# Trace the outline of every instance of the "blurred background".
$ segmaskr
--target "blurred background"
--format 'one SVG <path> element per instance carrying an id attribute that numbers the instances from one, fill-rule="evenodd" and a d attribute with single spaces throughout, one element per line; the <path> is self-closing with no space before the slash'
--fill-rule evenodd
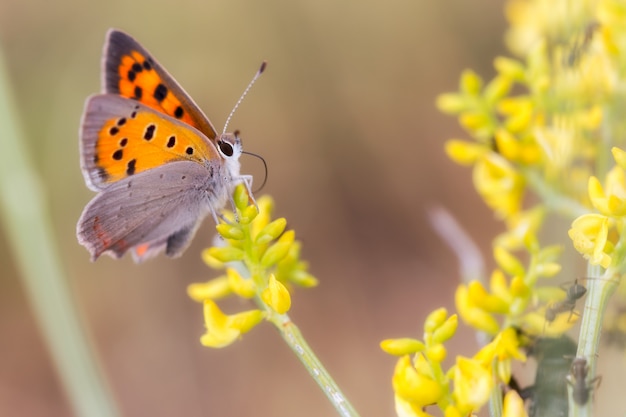
<path id="1" fill-rule="evenodd" d="M 276 216 L 285 216 L 303 244 L 303 256 L 322 285 L 312 290 L 296 289 L 290 315 L 362 416 L 393 415 L 392 375 L 395 359 L 379 350 L 383 338 L 406 336 L 421 337 L 424 314 L 439 306 L 453 307 L 453 289 L 458 281 L 456 259 L 430 228 L 425 209 L 437 204 L 448 208 L 486 251 L 499 226 L 472 189 L 470 170 L 453 165 L 443 153 L 444 139 L 464 136 L 455 119 L 438 113 L 434 105 L 436 94 L 456 90 L 461 69 L 472 68 L 485 77 L 493 76 L 492 58 L 505 52 L 503 37 L 506 26 L 502 3 L 489 0 L 293 1 L 252 0 L 151 2 L 141 1 L 0 0 L 0 38 L 28 147 L 44 184 L 59 249 L 79 311 L 105 376 L 124 416 L 330 416 L 335 412 L 269 323 L 258 327 L 225 350 L 202 348 L 198 339 L 203 332 L 202 307 L 186 297 L 186 285 L 217 276 L 200 260 L 200 253 L 212 240 L 214 224 L 208 219 L 183 257 L 175 260 L 162 257 L 137 267 L 129 257 L 116 261 L 106 256 L 91 264 L 87 251 L 76 242 L 75 224 L 85 204 L 95 195 L 85 187 L 79 167 L 77 131 L 85 97 L 100 90 L 100 57 L 107 28 L 120 27 L 140 41 L 189 92 L 218 129 L 263 59 L 269 67 L 237 112 L 229 128 L 241 130 L 246 150 L 263 155 L 269 166 L 269 179 L 264 191 L 276 200 Z M 73 415 L 23 287 L 5 232 L 0 229 L 0 415 L 57 417 Z M 473 335 L 462 332 L 455 354 L 475 351 Z M 255 158 L 243 157 L 243 172 L 262 178 L 262 168 Z M 251 308 L 237 299 L 221 304 L 228 313 Z"/>

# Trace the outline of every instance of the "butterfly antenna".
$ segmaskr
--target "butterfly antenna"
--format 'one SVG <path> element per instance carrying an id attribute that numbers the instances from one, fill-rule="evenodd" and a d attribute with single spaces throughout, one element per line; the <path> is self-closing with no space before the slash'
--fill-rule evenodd
<path id="1" fill-rule="evenodd" d="M 263 61 L 260 67 L 240 97 L 231 111 L 225 123 L 223 133 L 224 134 L 226 133 L 228 125 L 233 115 L 249 91 L 256 81 L 264 71 L 268 62 Z"/>
<path id="2" fill-rule="evenodd" d="M 253 191 L 253 195 L 257 193 L 263 189 L 267 182 L 268 176 L 268 169 L 267 164 L 264 158 L 261 156 L 252 152 L 242 151 L 243 154 L 246 154 L 257 158 L 261 160 L 264 166 L 264 169 L 265 173 L 263 182 L 259 188 Z"/>

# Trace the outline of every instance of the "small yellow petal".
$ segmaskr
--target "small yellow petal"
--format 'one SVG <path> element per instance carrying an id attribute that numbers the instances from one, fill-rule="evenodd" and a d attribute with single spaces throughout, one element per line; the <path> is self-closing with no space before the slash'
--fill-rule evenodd
<path id="1" fill-rule="evenodd" d="M 495 104 L 496 101 L 507 95 L 511 88 L 512 84 L 510 78 L 500 75 L 498 75 L 489 82 L 485 88 L 483 96 L 487 103 L 491 105 Z"/>
<path id="2" fill-rule="evenodd" d="M 468 103 L 467 99 L 463 96 L 458 94 L 442 94 L 437 97 L 436 104 L 439 110 L 445 113 L 452 114 L 457 114 L 467 109 L 468 107 Z"/>
<path id="3" fill-rule="evenodd" d="M 489 130 L 492 124 L 492 122 L 488 115 L 484 113 L 474 112 L 469 111 L 462 114 L 459 118 L 460 124 L 468 130 L 474 132 L 480 131 Z M 480 136 L 482 137 L 482 133 Z"/>
<path id="4" fill-rule="evenodd" d="M 263 301 L 279 314 L 285 314 L 290 308 L 291 304 L 291 300 L 289 292 L 283 284 L 275 278 L 273 274 L 269 277 L 268 287 L 260 294 Z"/>
<path id="5" fill-rule="evenodd" d="M 458 325 L 458 316 L 455 314 L 453 314 L 441 325 L 433 332 L 432 343 L 443 343 L 451 338 L 456 332 Z"/>
<path id="6" fill-rule="evenodd" d="M 288 253 L 292 245 L 292 242 L 281 242 L 279 241 L 270 246 L 265 252 L 262 257 L 260 262 L 262 266 L 266 267 L 266 268 L 274 265 L 279 262 L 288 255 Z"/>
<path id="7" fill-rule="evenodd" d="M 239 313 L 230 316 L 223 313 L 219 308 L 216 303 L 210 300 L 205 300 L 204 305 L 204 316 L 206 329 L 206 333 L 201 338 L 201 342 L 204 346 L 216 348 L 220 348 L 230 345 L 238 338 L 260 322 L 264 318 L 264 313 L 259 310 L 252 310 Z"/>
<path id="8" fill-rule="evenodd" d="M 214 348 L 220 348 L 225 347 L 231 344 L 240 336 L 240 332 L 236 330 L 232 329 L 227 329 L 223 332 L 217 333 L 206 333 L 200 337 L 200 341 L 203 346 Z"/>
<path id="9" fill-rule="evenodd" d="M 542 277 L 550 278 L 558 274 L 562 270 L 562 266 L 557 263 L 547 263 L 541 264 L 536 266 L 535 272 Z"/>
<path id="10" fill-rule="evenodd" d="M 440 326 L 444 323 L 447 317 L 447 310 L 444 308 L 438 308 L 430 313 L 427 317 L 424 322 L 424 329 L 425 333 L 432 333 Z"/>
<path id="11" fill-rule="evenodd" d="M 287 224 L 286 218 L 280 218 L 273 221 L 264 227 L 258 234 L 255 239 L 255 243 L 260 245 L 268 243 L 277 238 L 282 234 Z"/>
<path id="12" fill-rule="evenodd" d="M 258 211 L 257 207 L 253 205 L 249 205 L 242 210 L 240 211 L 240 215 L 238 221 L 239 223 L 243 225 L 247 225 L 251 223 L 257 216 L 258 215 Z"/>
<path id="13" fill-rule="evenodd" d="M 201 254 L 202 259 L 210 268 L 218 270 L 224 268 L 224 263 L 217 259 L 211 255 L 210 248 L 208 249 L 204 249 Z"/>
<path id="14" fill-rule="evenodd" d="M 495 139 L 497 146 L 498 151 L 508 160 L 517 160 L 521 151 L 521 148 L 517 140 L 510 131 L 503 129 L 498 129 L 495 134 Z"/>
<path id="15" fill-rule="evenodd" d="M 208 299 L 219 299 L 231 294 L 231 289 L 225 276 L 222 276 L 203 283 L 193 283 L 188 286 L 187 289 L 188 296 L 194 300 L 199 302 Z"/>
<path id="16" fill-rule="evenodd" d="M 468 408 L 476 411 L 486 404 L 494 387 L 494 383 L 490 370 L 482 365 L 477 361 L 459 356 L 457 360 L 454 375 L 454 395 L 458 403 L 465 405 Z"/>
<path id="17" fill-rule="evenodd" d="M 220 235 L 227 239 L 240 240 L 244 238 L 244 233 L 238 225 L 224 223 L 220 223 L 215 227 Z"/>
<path id="18" fill-rule="evenodd" d="M 467 166 L 472 165 L 483 155 L 491 150 L 482 145 L 459 140 L 450 140 L 445 143 L 445 151 L 450 158 L 458 164 Z"/>
<path id="19" fill-rule="evenodd" d="M 396 394 L 394 397 L 395 411 L 397 417 L 435 417 L 423 410 L 423 406 L 409 402 L 403 399 L 403 398 Z"/>
<path id="20" fill-rule="evenodd" d="M 507 301 L 502 299 L 499 297 L 488 293 L 479 281 L 473 281 L 468 284 L 468 292 L 471 303 L 482 310 L 492 313 L 507 313 L 509 308 Z"/>
<path id="21" fill-rule="evenodd" d="M 394 373 L 392 382 L 395 393 L 404 400 L 416 405 L 422 406 L 435 403 L 441 398 L 443 391 L 441 387 L 436 381 L 429 377 L 418 372 L 412 365 L 409 356 L 407 354 L 398 360 Z"/>
<path id="22" fill-rule="evenodd" d="M 420 341 L 415 339 L 409 338 L 401 338 L 399 339 L 389 339 L 383 340 L 380 344 L 381 349 L 387 353 L 396 356 L 401 356 L 418 352 L 423 351 L 425 348 L 424 344 Z"/>
<path id="23" fill-rule="evenodd" d="M 505 396 L 504 400 L 502 417 L 528 417 L 524 404 L 524 402 L 516 391 L 510 390 Z"/>
<path id="24" fill-rule="evenodd" d="M 489 334 L 494 335 L 499 331 L 499 327 L 498 323 L 492 315 L 477 307 L 471 302 L 468 289 L 466 286 L 460 285 L 455 294 L 455 302 L 459 315 L 466 323 L 479 330 L 485 331 Z"/>
<path id="25" fill-rule="evenodd" d="M 208 249 L 208 254 L 219 261 L 224 263 L 229 262 L 242 260 L 244 257 L 244 252 L 240 249 L 234 247 L 228 246 L 223 247 L 212 247 Z"/>
<path id="26" fill-rule="evenodd" d="M 461 91 L 469 95 L 477 96 L 482 88 L 482 79 L 472 70 L 467 69 L 462 72 L 460 86 Z"/>
<path id="27" fill-rule="evenodd" d="M 525 273 L 525 269 L 522 263 L 514 256 L 508 251 L 502 247 L 496 246 L 494 249 L 494 258 L 497 263 L 501 269 L 511 276 L 515 276 L 519 275 L 523 276 Z"/>
<path id="28" fill-rule="evenodd" d="M 207 330 L 205 334 L 201 338 L 201 342 L 204 346 L 218 348 L 224 347 L 229 345 L 237 339 L 241 333 L 238 329 L 235 329 L 228 326 L 228 318 L 212 300 L 205 300 L 204 305 L 204 317 Z"/>
<path id="29" fill-rule="evenodd" d="M 262 321 L 265 317 L 265 313 L 260 310 L 255 309 L 238 313 L 233 315 L 228 318 L 230 318 L 229 323 L 232 328 L 239 330 L 241 334 L 245 334 Z"/>

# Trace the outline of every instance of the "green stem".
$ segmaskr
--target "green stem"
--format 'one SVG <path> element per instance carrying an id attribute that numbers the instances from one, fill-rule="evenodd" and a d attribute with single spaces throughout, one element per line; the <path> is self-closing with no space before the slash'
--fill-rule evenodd
<path id="1" fill-rule="evenodd" d="M 75 415 L 87 417 L 114 417 L 120 414 L 103 378 L 85 333 L 60 263 L 45 196 L 45 188 L 35 170 L 25 147 L 26 140 L 19 127 L 1 50 L 0 53 L 0 124 L 2 131 L 0 142 L 0 217 L 32 308 Z"/>
<path id="2" fill-rule="evenodd" d="M 287 314 L 280 315 L 274 314 L 269 317 L 285 341 L 295 354 L 335 408 L 339 415 L 346 417 L 358 417 L 359 415 L 319 360 L 304 338 L 296 325 L 292 322 Z"/>
<path id="3" fill-rule="evenodd" d="M 297 326 L 293 323 L 287 314 L 278 314 L 265 304 L 258 294 L 254 299 L 255 303 L 263 310 L 267 313 L 268 320 L 272 323 L 279 332 L 285 341 L 326 396 L 337 411 L 340 416 L 347 417 L 359 417 L 358 413 L 346 397 L 305 340 Z M 259 272 L 258 276 L 264 276 L 269 275 L 263 271 L 259 271 L 261 267 L 253 262 L 234 262 L 230 265 L 237 269 L 242 276 L 250 278 L 252 270 Z"/>
<path id="4" fill-rule="evenodd" d="M 587 382 L 594 378 L 600 337 L 604 315 L 608 302 L 618 285 L 617 275 L 612 268 L 607 269 L 603 275 L 601 267 L 589 265 L 588 268 L 587 293 L 581 324 L 577 354 L 577 357 L 587 358 L 589 366 L 589 371 L 585 382 Z M 591 401 L 589 401 L 583 406 L 579 406 L 573 402 L 570 389 L 570 416 L 583 417 L 591 416 Z"/>
<path id="5" fill-rule="evenodd" d="M 489 415 L 492 417 L 501 417 L 503 413 L 502 393 L 502 389 L 498 386 L 496 386 L 496 389 L 492 389 L 489 400 Z"/>

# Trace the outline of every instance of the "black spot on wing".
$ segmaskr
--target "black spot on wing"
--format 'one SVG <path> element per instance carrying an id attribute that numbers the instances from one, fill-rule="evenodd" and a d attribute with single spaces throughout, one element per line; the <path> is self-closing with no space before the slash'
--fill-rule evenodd
<path id="1" fill-rule="evenodd" d="M 136 159 L 133 159 L 129 161 L 127 165 L 127 172 L 126 170 L 127 175 L 132 175 L 135 173 L 136 167 Z"/>
<path id="2" fill-rule="evenodd" d="M 154 136 L 156 125 L 152 124 L 151 124 L 147 126 L 143 136 L 145 140 L 150 141 Z"/>
<path id="3" fill-rule="evenodd" d="M 158 102 L 162 102 L 166 97 L 168 93 L 168 89 L 165 85 L 160 83 L 161 84 L 158 84 L 154 91 L 153 96 Z"/>
<path id="4" fill-rule="evenodd" d="M 142 72 L 144 68 L 143 67 L 142 65 L 137 62 L 135 62 L 132 66 L 132 71 L 134 71 L 138 73 Z"/>

